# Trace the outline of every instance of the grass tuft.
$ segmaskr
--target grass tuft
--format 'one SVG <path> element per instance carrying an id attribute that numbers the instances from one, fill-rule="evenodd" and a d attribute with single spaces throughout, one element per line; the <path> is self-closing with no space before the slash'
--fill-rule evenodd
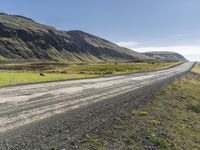
<path id="1" fill-rule="evenodd" d="M 167 143 L 166 139 L 153 135 L 150 136 L 150 141 L 152 142 L 154 146 L 159 147 L 163 149 L 167 148 Z"/>
<path id="2" fill-rule="evenodd" d="M 134 110 L 130 113 L 134 116 L 144 116 L 148 115 L 148 112 L 143 111 L 139 110 Z"/>
<path id="3" fill-rule="evenodd" d="M 200 104 L 189 104 L 187 107 L 187 109 L 192 111 L 196 113 L 200 113 Z"/>
<path id="4" fill-rule="evenodd" d="M 150 120 L 149 123 L 152 125 L 159 125 L 160 123 L 160 121 L 156 120 L 152 119 L 154 120 Z"/>

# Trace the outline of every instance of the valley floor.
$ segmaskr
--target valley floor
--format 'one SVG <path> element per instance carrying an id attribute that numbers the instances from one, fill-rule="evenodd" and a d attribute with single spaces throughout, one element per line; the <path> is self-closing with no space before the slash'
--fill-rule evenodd
<path id="1" fill-rule="evenodd" d="M 160 92 L 148 102 L 129 112 L 124 112 L 113 125 L 109 128 L 104 130 L 97 134 L 89 134 L 84 137 L 81 141 L 81 149 L 95 149 L 99 150 L 108 149 L 119 149 L 123 150 L 128 149 L 140 150 L 145 149 L 168 149 L 179 150 L 179 149 L 190 150 L 191 149 L 196 150 L 200 149 L 200 94 L 199 90 L 200 84 L 200 75 L 196 73 L 198 73 L 200 68 L 198 63 L 196 64 L 194 69 L 195 73 L 190 73 L 181 79 L 166 87 L 162 88 Z"/>
<path id="2" fill-rule="evenodd" d="M 109 75 L 121 74 L 128 73 L 132 73 L 150 71 L 168 68 L 178 64 L 181 62 L 161 63 L 97 63 L 91 64 L 93 63 L 86 64 L 88 63 L 70 64 L 61 63 L 43 62 L 36 63 L 32 62 L 24 62 L 19 63 L 15 62 L 17 63 L 0 63 L 0 87 L 3 86 L 15 85 L 22 84 L 42 82 L 63 80 L 72 79 L 88 78 L 99 77 Z M 40 73 L 44 74 L 46 76 L 41 76 Z"/>

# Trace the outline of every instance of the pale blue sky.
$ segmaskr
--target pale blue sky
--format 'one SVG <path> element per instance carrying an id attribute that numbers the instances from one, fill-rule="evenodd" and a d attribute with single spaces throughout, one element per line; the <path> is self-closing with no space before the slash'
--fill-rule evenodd
<path id="1" fill-rule="evenodd" d="M 159 50 L 177 51 L 183 54 L 190 59 L 200 59 L 200 0 L 0 0 L 0 11 L 6 13 L 21 15 L 31 18 L 41 23 L 53 26 L 59 29 L 68 30 L 76 29 L 85 31 L 107 39 L 126 47 L 128 47 L 138 51 Z"/>

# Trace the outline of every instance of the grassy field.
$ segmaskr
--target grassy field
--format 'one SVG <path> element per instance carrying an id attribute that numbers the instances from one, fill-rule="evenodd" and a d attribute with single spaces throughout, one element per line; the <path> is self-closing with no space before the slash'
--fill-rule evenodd
<path id="1" fill-rule="evenodd" d="M 43 82 L 48 81 L 72 79 L 85 78 L 89 78 L 96 77 L 96 75 L 90 74 L 70 74 L 52 73 L 48 73 L 44 75 L 46 76 L 40 76 L 39 73 L 35 72 L 12 72 L 8 71 L 6 72 L 2 71 L 4 72 L 0 72 L 0 86 L 14 85 L 19 84 L 30 83 Z"/>
<path id="2" fill-rule="evenodd" d="M 200 148 L 200 94 L 199 90 L 200 84 L 200 77 L 192 75 L 187 75 L 187 76 L 164 88 L 160 92 L 151 102 L 146 104 L 139 109 L 135 109 L 130 112 L 126 112 L 119 120 L 119 123 L 115 124 L 105 131 L 97 135 L 88 135 L 83 138 L 82 143 L 82 149 L 98 149 L 100 150 L 113 148 L 124 149 L 142 150 L 143 149 L 156 149 L 160 150 L 164 149 L 171 150 L 199 150 Z M 198 70 L 200 68 L 194 68 Z"/>
<path id="3" fill-rule="evenodd" d="M 59 80 L 69 79 L 86 78 L 98 77 L 102 76 L 115 74 L 130 73 L 147 71 L 154 70 L 163 69 L 178 64 L 176 63 L 105 63 L 87 64 L 83 63 L 77 64 L 53 63 L 47 62 L 37 63 L 25 62 L 23 63 L 1 63 L 0 66 L 0 86 L 14 85 L 19 84 L 30 83 L 41 82 Z M 45 74 L 45 76 L 40 76 L 40 72 Z"/>
<path id="4" fill-rule="evenodd" d="M 138 63 L 111 63 L 107 64 L 94 64 L 80 65 L 70 66 L 68 69 L 69 72 L 83 73 L 96 74 L 119 74 L 123 73 L 140 72 L 154 70 L 161 69 L 161 68 L 163 69 L 174 65 L 174 63 Z"/>

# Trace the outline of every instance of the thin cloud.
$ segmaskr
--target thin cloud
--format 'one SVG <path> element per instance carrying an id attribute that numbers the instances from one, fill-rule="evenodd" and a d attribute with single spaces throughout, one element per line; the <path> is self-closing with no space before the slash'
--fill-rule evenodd
<path id="1" fill-rule="evenodd" d="M 139 43 L 135 41 L 121 41 L 123 42 L 118 42 L 117 45 L 122 46 L 122 47 L 133 48 L 139 45 Z"/>
<path id="2" fill-rule="evenodd" d="M 183 37 L 183 34 L 176 34 L 169 36 L 169 38 L 178 38 Z"/>

